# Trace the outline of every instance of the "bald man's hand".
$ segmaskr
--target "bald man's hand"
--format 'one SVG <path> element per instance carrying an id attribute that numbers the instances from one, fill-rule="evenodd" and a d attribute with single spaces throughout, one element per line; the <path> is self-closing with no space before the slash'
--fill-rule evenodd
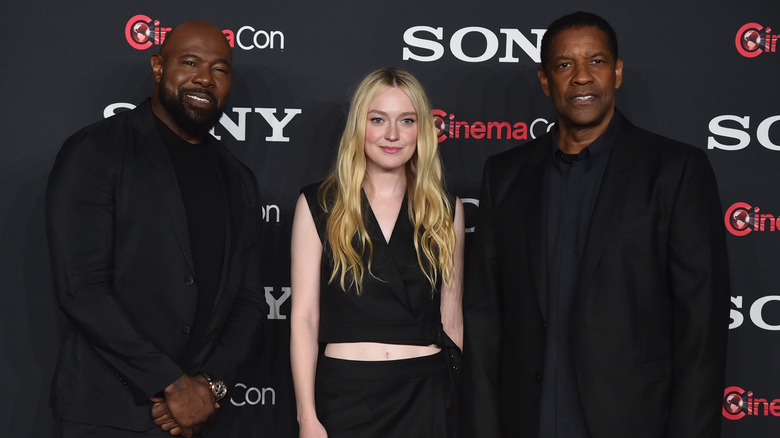
<path id="1" fill-rule="evenodd" d="M 180 435 L 182 432 L 181 426 L 177 423 L 169 412 L 164 396 L 161 395 L 155 396 L 150 399 L 153 403 L 151 414 L 156 425 L 160 426 L 163 430 L 168 432 L 172 435 Z"/>
<path id="2" fill-rule="evenodd" d="M 163 396 L 152 398 L 153 404 L 151 414 L 156 424 L 172 435 L 181 435 L 188 438 L 199 432 L 202 427 L 213 418 L 215 412 L 220 406 L 216 401 L 206 379 L 201 376 L 193 377 L 183 375 L 165 389 Z"/>

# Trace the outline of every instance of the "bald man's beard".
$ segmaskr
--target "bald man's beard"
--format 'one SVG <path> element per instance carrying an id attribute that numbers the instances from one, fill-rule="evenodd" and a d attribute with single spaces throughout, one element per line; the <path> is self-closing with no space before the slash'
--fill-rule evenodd
<path id="1" fill-rule="evenodd" d="M 216 100 L 211 92 L 205 89 L 197 89 L 195 88 L 187 90 L 180 89 L 176 90 L 168 87 L 163 78 L 160 82 L 159 91 L 160 104 L 165 108 L 178 128 L 197 138 L 203 138 L 209 131 L 219 121 L 224 109 L 224 105 L 220 106 L 215 106 L 209 109 L 205 109 L 191 106 L 185 102 L 185 95 L 188 91 L 200 93 L 208 95 L 214 103 Z"/>

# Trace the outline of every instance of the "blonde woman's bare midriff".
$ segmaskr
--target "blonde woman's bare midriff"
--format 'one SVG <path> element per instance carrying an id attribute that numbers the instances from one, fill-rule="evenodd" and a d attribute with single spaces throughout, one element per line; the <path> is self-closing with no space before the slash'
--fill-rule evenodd
<path id="1" fill-rule="evenodd" d="M 327 343 L 324 353 L 327 357 L 338 359 L 362 361 L 377 361 L 407 359 L 432 355 L 439 352 L 441 348 L 434 344 L 425 346 L 417 345 L 392 344 L 368 342 L 352 342 L 348 343 Z"/>

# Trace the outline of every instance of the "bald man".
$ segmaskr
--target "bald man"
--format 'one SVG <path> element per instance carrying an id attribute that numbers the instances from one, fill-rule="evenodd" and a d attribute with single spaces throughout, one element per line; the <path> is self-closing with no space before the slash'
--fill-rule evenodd
<path id="1" fill-rule="evenodd" d="M 152 55 L 153 95 L 135 108 L 79 130 L 65 142 L 50 173 L 46 201 L 47 229 L 57 297 L 67 320 L 52 389 L 52 407 L 64 437 L 125 437 L 182 435 L 188 437 L 198 434 L 219 407 L 219 401 L 235 381 L 237 367 L 254 347 L 267 311 L 258 270 L 257 225 L 262 218 L 255 175 L 208 133 L 223 112 L 231 86 L 232 54 L 226 39 L 219 29 L 206 21 L 188 21 L 169 32 L 159 52 Z"/>

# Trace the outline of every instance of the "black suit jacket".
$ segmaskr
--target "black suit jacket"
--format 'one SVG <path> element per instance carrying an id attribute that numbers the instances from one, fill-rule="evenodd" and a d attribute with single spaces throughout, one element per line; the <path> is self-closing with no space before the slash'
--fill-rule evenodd
<path id="1" fill-rule="evenodd" d="M 238 364 L 255 345 L 267 309 L 259 276 L 257 230 L 261 214 L 255 175 L 220 144 L 216 145 L 219 176 L 224 189 L 228 219 L 227 234 L 222 277 L 206 338 L 206 345 L 189 364 L 176 363 L 188 343 L 189 326 L 193 323 L 198 292 L 193 270 L 186 215 L 174 170 L 147 100 L 132 111 L 124 112 L 80 130 L 65 142 L 50 173 L 46 201 L 47 226 L 57 299 L 67 319 L 53 385 L 52 404 L 56 416 L 69 421 L 106 425 L 138 431 L 153 426 L 148 399 L 185 373 L 208 372 L 231 383 Z"/>
<path id="2" fill-rule="evenodd" d="M 728 320 L 729 278 L 721 208 L 714 175 L 703 151 L 639 129 L 627 122 L 618 130 L 590 222 L 572 316 L 573 355 L 586 420 L 593 438 L 719 437 Z M 537 429 L 545 343 L 547 297 L 544 186 L 551 153 L 552 133 L 489 159 L 485 165 L 478 223 L 471 254 L 464 300 L 465 326 L 464 424 L 467 437 L 533 437 Z"/>

